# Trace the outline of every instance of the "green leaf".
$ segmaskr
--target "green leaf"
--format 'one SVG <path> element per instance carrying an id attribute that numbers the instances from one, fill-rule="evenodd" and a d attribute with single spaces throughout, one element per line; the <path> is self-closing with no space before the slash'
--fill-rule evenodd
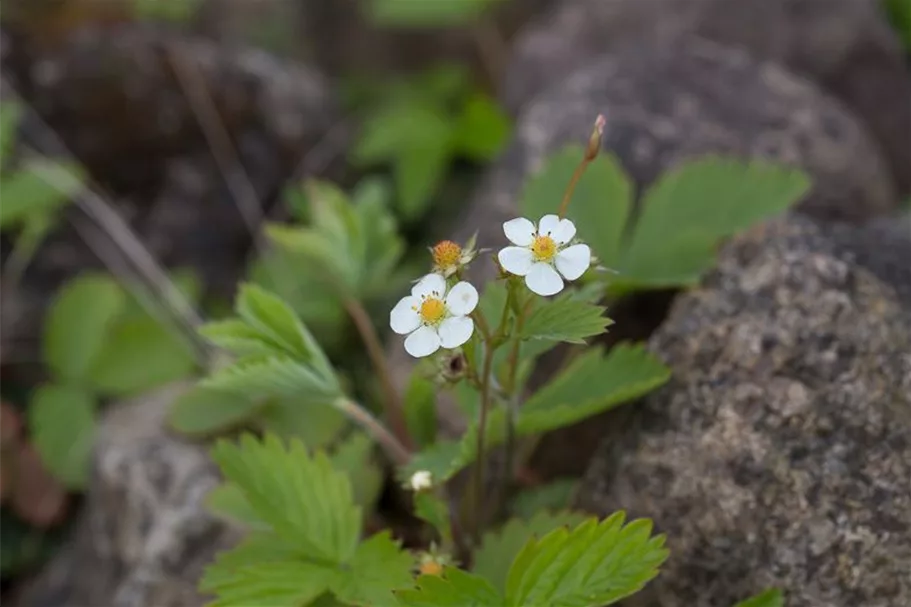
<path id="1" fill-rule="evenodd" d="M 513 499 L 509 509 L 516 516 L 522 518 L 530 518 L 540 511 L 551 510 L 558 510 L 568 507 L 579 481 L 573 478 L 561 478 L 540 486 L 521 491 Z"/>
<path id="2" fill-rule="evenodd" d="M 475 161 L 484 162 L 491 160 L 500 152 L 509 135 L 510 129 L 509 119 L 501 107 L 490 97 L 479 93 L 474 93 L 467 99 L 457 120 L 457 128 L 455 133 L 454 146 L 457 152 Z"/>
<path id="3" fill-rule="evenodd" d="M 233 393 L 210 389 L 200 386 L 195 386 L 175 399 L 168 413 L 168 423 L 176 431 L 195 436 L 205 436 L 234 427 L 248 420 L 261 409 L 261 404 L 256 401 Z"/>
<path id="4" fill-rule="evenodd" d="M 427 492 L 414 493 L 414 511 L 416 516 L 428 523 L 437 531 L 444 545 L 452 541 L 452 535 L 449 508 L 441 498 L 435 494 Z"/>
<path id="5" fill-rule="evenodd" d="M 46 385 L 36 391 L 28 407 L 28 419 L 31 439 L 46 466 L 57 479 L 69 488 L 78 490 L 84 488 L 88 480 L 91 453 L 95 431 L 95 418 L 96 402 L 92 396 L 79 388 L 63 385 Z"/>
<path id="6" fill-rule="evenodd" d="M 202 0 L 131 0 L 135 15 L 142 20 L 159 21 L 181 25 L 190 22 L 202 3 Z"/>
<path id="7" fill-rule="evenodd" d="M 400 150 L 394 165 L 394 175 L 398 193 L 397 210 L 406 221 L 416 220 L 424 213 L 446 175 L 446 170 L 450 160 L 448 140 L 444 140 L 420 146 L 416 145 L 407 147 Z"/>
<path id="8" fill-rule="evenodd" d="M 608 267 L 615 267 L 619 260 L 621 244 L 633 200 L 633 188 L 629 178 L 612 156 L 601 155 L 591 162 L 586 171 L 579 180 L 566 216 L 574 222 L 579 238 L 590 246 L 601 263 Z M 578 146 L 569 146 L 548 159 L 544 167 L 527 182 L 520 201 L 523 214 L 536 222 L 544 215 L 556 213 L 573 174 L 584 156 L 584 150 Z"/>
<path id="9" fill-rule="evenodd" d="M 904 0 L 883 0 L 882 4 L 888 16 L 889 23 L 900 39 L 904 47 L 906 53 L 911 52 L 911 5 Z"/>
<path id="10" fill-rule="evenodd" d="M 68 202 L 82 187 L 82 173 L 77 166 L 52 162 L 48 160 L 36 160 L 30 162 L 13 174 L 3 178 L 3 203 L 0 207 L 0 228 L 6 228 L 32 215 L 53 212 Z"/>
<path id="11" fill-rule="evenodd" d="M 0 103 L 0 169 L 5 169 L 7 158 L 12 148 L 18 125 L 22 113 L 21 108 L 18 104 L 14 102 L 7 101 Z"/>
<path id="12" fill-rule="evenodd" d="M 716 247 L 722 239 L 761 221 L 784 211 L 801 199 L 810 188 L 810 180 L 803 172 L 756 161 L 747 163 L 731 159 L 709 157 L 688 163 L 665 174 L 645 195 L 641 214 L 617 267 L 620 273 L 617 282 L 627 288 L 654 288 L 683 286 L 696 283 L 713 264 Z"/>
<path id="13" fill-rule="evenodd" d="M 116 396 L 131 396 L 187 377 L 192 374 L 195 368 L 194 354 L 188 345 L 177 335 L 151 317 L 123 320 L 114 326 L 97 355 L 89 371 L 89 380 L 100 392 Z"/>
<path id="14" fill-rule="evenodd" d="M 404 396 L 404 416 L 410 434 L 420 448 L 425 448 L 435 442 L 438 423 L 436 405 L 436 385 L 416 371 L 412 374 Z"/>
<path id="15" fill-rule="evenodd" d="M 97 356 L 107 340 L 118 316 L 123 309 L 126 299 L 124 292 L 113 280 L 106 276 L 97 274 L 83 274 L 67 282 L 55 296 L 44 325 L 44 356 L 50 368 L 59 378 L 76 381 L 84 380 Z"/>
<path id="16" fill-rule="evenodd" d="M 312 369 L 296 362 L 289 357 L 274 356 L 244 359 L 229 367 L 224 368 L 203 379 L 200 384 L 207 388 L 232 392 L 253 399 L 280 397 L 297 397 L 308 404 L 329 405 L 340 394 L 340 387 L 315 374 Z"/>
<path id="17" fill-rule="evenodd" d="M 733 607 L 784 607 L 784 599 L 781 590 L 777 589 L 769 589 L 761 593 L 738 603 Z"/>
<path id="18" fill-rule="evenodd" d="M 404 0 L 372 0 L 369 5 L 370 9 L 369 16 L 374 23 L 384 26 L 409 27 L 435 27 L 460 25 L 474 20 L 499 0 L 436 0 L 426 1 Z"/>
<path id="19" fill-rule="evenodd" d="M 199 333 L 217 346 L 239 356 L 262 355 L 268 355 L 283 351 L 282 346 L 272 340 L 266 335 L 239 319 L 229 319 L 227 320 L 209 322 L 200 327 Z"/>
<path id="20" fill-rule="evenodd" d="M 442 576 L 422 575 L 416 580 L 417 588 L 410 590 L 400 590 L 395 593 L 401 605 L 408 607 L 504 607 L 504 599 L 487 580 L 479 576 L 451 567 L 445 567 Z"/>
<path id="21" fill-rule="evenodd" d="M 200 590 L 218 596 L 208 607 L 248 607 L 255 605 L 274 607 L 297 607 L 308 604 L 326 591 L 337 574 L 335 566 L 311 562 L 298 558 L 299 554 L 289 543 L 275 535 L 263 533 L 251 536 L 233 550 L 219 554 L 215 563 L 207 567 L 200 583 Z"/>
<path id="22" fill-rule="evenodd" d="M 333 469 L 330 461 L 322 452 L 310 457 L 301 441 L 292 440 L 287 448 L 273 436 L 268 436 L 261 442 L 246 434 L 237 446 L 221 439 L 213 448 L 212 455 L 228 481 L 235 483 L 240 487 L 256 515 L 310 560 L 336 564 L 347 562 L 354 555 L 360 532 L 361 510 L 354 504 L 350 482 L 344 474 Z"/>
<path id="23" fill-rule="evenodd" d="M 538 512 L 528 520 L 512 519 L 496 531 L 485 533 L 480 545 L 474 554 L 472 572 L 488 580 L 502 593 L 505 589 L 509 569 L 515 558 L 526 543 L 534 537 L 540 537 L 560 527 L 575 527 L 584 521 L 586 517 L 579 513 L 565 511 L 556 513 Z"/>
<path id="24" fill-rule="evenodd" d="M 557 299 L 539 302 L 526 321 L 521 334 L 522 339 L 536 339 L 584 344 L 586 338 L 604 333 L 612 321 L 604 315 L 605 308 L 564 296 Z"/>
<path id="25" fill-rule="evenodd" d="M 545 432 L 576 423 L 620 404 L 644 395 L 666 382 L 670 375 L 669 370 L 642 346 L 620 343 L 613 348 L 606 357 L 597 349 L 593 349 L 577 357 L 569 366 L 526 401 L 519 414 L 517 432 L 521 435 Z"/>
<path id="26" fill-rule="evenodd" d="M 348 424 L 347 418 L 342 412 L 325 402 L 314 400 L 307 394 L 290 394 L 286 396 L 271 399 L 265 403 L 256 417 L 256 422 L 261 429 L 275 434 L 282 439 L 298 438 L 311 449 L 320 449 L 333 443 Z"/>
<path id="27" fill-rule="evenodd" d="M 383 485 L 384 476 L 383 471 L 377 462 L 373 441 L 363 432 L 355 431 L 332 452 L 331 457 L 332 464 L 335 470 L 345 473 L 351 481 L 355 503 L 360 506 L 364 512 L 370 512 L 379 498 Z"/>
<path id="28" fill-rule="evenodd" d="M 210 491 L 205 498 L 205 506 L 213 513 L 226 520 L 263 531 L 269 531 L 269 526 L 260 519 L 250 505 L 243 492 L 236 484 L 230 482 L 221 484 Z"/>
<path id="29" fill-rule="evenodd" d="M 606 606 L 638 591 L 658 573 L 658 568 L 668 556 L 663 536 L 651 537 L 651 521 L 644 519 L 636 520 L 624 526 L 624 514 L 619 512 L 599 523 L 595 518 L 578 525 L 574 530 L 558 529 L 537 540 L 531 539 L 519 553 L 510 568 L 506 584 L 506 605 L 513 607 L 529 605 L 591 605 Z"/>
<path id="30" fill-rule="evenodd" d="M 388 530 L 372 536 L 359 545 L 350 562 L 340 575 L 334 579 L 331 589 L 338 599 L 347 604 L 368 607 L 396 604 L 393 590 L 411 585 L 412 579 L 411 569 L 414 565 L 414 558 L 406 551 L 402 550 L 400 544 L 392 539 Z"/>

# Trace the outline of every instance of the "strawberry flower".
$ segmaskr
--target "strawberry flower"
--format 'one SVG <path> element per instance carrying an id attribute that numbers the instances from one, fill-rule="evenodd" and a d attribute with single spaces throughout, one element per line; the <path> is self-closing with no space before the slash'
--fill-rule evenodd
<path id="1" fill-rule="evenodd" d="M 401 299 L 390 313 L 390 325 L 393 331 L 402 335 L 408 335 L 404 344 L 406 351 L 412 356 L 417 358 L 431 355 L 440 348 L 456 348 L 466 343 L 473 333 L 473 320 L 468 316 L 477 306 L 479 297 L 476 289 L 470 283 L 462 281 L 447 290 L 446 280 L 440 275 L 435 273 L 426 275 L 413 288 L 410 295 Z"/>

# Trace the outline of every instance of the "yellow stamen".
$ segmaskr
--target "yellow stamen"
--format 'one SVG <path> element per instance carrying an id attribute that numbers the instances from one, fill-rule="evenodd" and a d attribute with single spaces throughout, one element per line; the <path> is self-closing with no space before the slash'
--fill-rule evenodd
<path id="1" fill-rule="evenodd" d="M 444 240 L 435 245 L 432 250 L 432 254 L 435 265 L 440 269 L 444 269 L 456 268 L 460 261 L 462 253 L 461 247 L 457 244 L 449 240 Z"/>
<path id="2" fill-rule="evenodd" d="M 427 297 L 421 304 L 419 313 L 424 323 L 429 324 L 434 324 L 442 320 L 446 310 L 444 302 L 440 299 L 433 297 Z"/>
<path id="3" fill-rule="evenodd" d="M 555 256 L 557 249 L 556 242 L 548 235 L 539 235 L 535 237 L 531 246 L 531 250 L 534 256 L 537 261 L 549 261 Z"/>

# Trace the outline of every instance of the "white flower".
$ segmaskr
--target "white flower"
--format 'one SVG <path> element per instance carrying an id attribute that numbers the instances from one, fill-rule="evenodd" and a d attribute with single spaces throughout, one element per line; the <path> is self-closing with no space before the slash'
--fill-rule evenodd
<path id="1" fill-rule="evenodd" d="M 414 473 L 411 477 L 409 481 L 412 490 L 416 492 L 432 488 L 432 476 L 430 471 L 425 470 L 421 470 Z"/>
<path id="2" fill-rule="evenodd" d="M 586 244 L 567 245 L 577 233 L 573 223 L 567 219 L 561 219 L 556 215 L 550 214 L 542 217 L 537 227 L 528 219 L 518 218 L 505 222 L 503 226 L 505 235 L 515 246 L 504 247 L 498 254 L 498 259 L 501 265 L 506 271 L 519 276 L 524 276 L 527 287 L 535 293 L 544 296 L 554 295 L 564 288 L 563 278 L 571 281 L 579 278 L 589 268 L 591 261 L 591 250 Z"/>
<path id="3" fill-rule="evenodd" d="M 390 313 L 390 327 L 398 334 L 408 334 L 404 344 L 406 351 L 414 357 L 423 357 L 435 353 L 440 347 L 449 348 L 456 348 L 467 342 L 473 331 L 473 320 L 468 316 L 478 304 L 478 291 L 468 282 L 459 282 L 447 291 L 446 281 L 440 274 L 429 274 L 420 280 L 413 288 L 410 296 L 401 299 Z"/>

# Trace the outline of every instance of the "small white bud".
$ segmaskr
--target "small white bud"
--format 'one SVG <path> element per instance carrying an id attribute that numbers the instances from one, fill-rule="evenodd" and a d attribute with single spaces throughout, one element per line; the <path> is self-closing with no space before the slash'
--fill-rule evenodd
<path id="1" fill-rule="evenodd" d="M 413 491 L 417 492 L 432 488 L 432 476 L 430 471 L 422 470 L 414 473 L 410 479 L 410 485 Z"/>

